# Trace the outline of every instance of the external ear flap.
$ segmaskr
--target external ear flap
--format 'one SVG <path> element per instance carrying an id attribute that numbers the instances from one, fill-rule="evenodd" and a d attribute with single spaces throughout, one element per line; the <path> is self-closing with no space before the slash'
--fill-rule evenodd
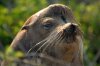
<path id="1" fill-rule="evenodd" d="M 32 41 L 31 40 L 27 40 L 30 38 L 28 34 L 27 35 L 28 30 L 32 24 L 33 25 L 36 21 L 37 18 L 39 18 L 35 15 L 33 15 L 29 18 L 28 19 L 24 24 L 16 36 L 12 42 L 10 46 L 11 47 L 16 50 L 21 50 L 25 52 L 28 48 L 29 51 L 29 47 L 30 45 L 29 44 L 31 43 L 28 43 Z M 26 41 L 27 41 L 29 42 L 25 42 Z"/>
<path id="2" fill-rule="evenodd" d="M 27 30 L 31 24 L 32 26 L 36 21 L 38 17 L 35 15 L 31 15 L 33 16 L 29 17 L 22 27 L 21 30 L 27 29 L 25 30 Z"/>
<path id="3" fill-rule="evenodd" d="M 26 22 L 25 22 L 23 26 L 26 25 L 27 25 L 32 22 L 33 18 L 34 20 L 34 15 L 32 15 L 32 16 L 28 18 Z"/>
<path id="4" fill-rule="evenodd" d="M 26 30 L 30 27 L 27 25 L 25 26 L 24 26 L 20 29 L 22 30 Z"/>
<path id="5" fill-rule="evenodd" d="M 22 27 L 21 30 L 27 30 L 29 27 L 29 23 L 32 21 L 33 15 L 30 17 L 29 17 Z"/>

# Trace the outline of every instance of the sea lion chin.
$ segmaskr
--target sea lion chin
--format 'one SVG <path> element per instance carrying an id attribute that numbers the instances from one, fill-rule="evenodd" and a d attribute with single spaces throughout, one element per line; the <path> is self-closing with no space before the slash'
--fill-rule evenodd
<path id="1" fill-rule="evenodd" d="M 38 58 L 41 62 L 41 64 L 44 64 L 46 66 L 83 66 L 82 61 L 83 63 L 83 52 L 82 45 L 83 47 L 82 40 L 82 33 L 76 20 L 75 19 L 74 15 L 72 13 L 71 9 L 68 7 L 64 5 L 58 4 L 54 4 L 47 7 L 33 15 L 28 19 L 22 27 L 21 29 L 13 41 L 10 47 L 11 47 L 15 50 L 20 50 L 24 52 L 25 54 L 29 54 L 27 56 L 31 53 L 37 54 L 35 55 L 37 56 L 38 54 Z M 35 58 L 37 59 L 36 56 Z"/>

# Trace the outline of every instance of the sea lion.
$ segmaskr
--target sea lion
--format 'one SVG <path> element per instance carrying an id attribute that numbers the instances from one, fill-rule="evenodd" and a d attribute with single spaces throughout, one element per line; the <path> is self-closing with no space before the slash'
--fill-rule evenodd
<path id="1" fill-rule="evenodd" d="M 15 50 L 19 50 L 25 53 L 25 56 L 31 56 L 29 60 L 31 62 L 30 60 L 33 58 L 33 59 L 32 63 L 35 59 L 36 63 L 37 64 L 43 64 L 40 66 L 83 66 L 83 47 L 82 36 L 82 32 L 79 27 L 79 25 L 74 16 L 70 8 L 64 5 L 58 4 L 53 4 L 41 10 L 35 14 L 33 15 L 29 18 L 28 19 L 22 27 L 21 29 L 11 44 L 10 48 L 11 47 Z M 21 62 L 18 66 L 26 66 L 24 65 L 20 65 L 23 63 Z M 29 64 L 32 66 L 37 66 L 37 65 L 33 65 Z M 28 66 L 30 65 L 28 65 L 27 64 L 25 65 Z M 34 53 L 33 54 L 33 55 L 30 54 Z"/>

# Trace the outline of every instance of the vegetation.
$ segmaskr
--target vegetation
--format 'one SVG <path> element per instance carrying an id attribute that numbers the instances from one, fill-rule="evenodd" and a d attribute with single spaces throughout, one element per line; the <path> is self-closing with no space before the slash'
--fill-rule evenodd
<path id="1" fill-rule="evenodd" d="M 74 14 L 76 17 L 77 21 L 79 21 L 81 25 L 81 27 L 84 33 L 84 60 L 85 66 L 100 66 L 100 1 L 98 0 L 0 0 L 0 61 L 5 58 L 4 57 L 3 55 L 5 55 L 5 54 L 8 49 L 7 46 L 9 46 L 12 41 L 14 37 L 17 33 L 28 17 L 29 17 L 36 12 L 43 8 L 48 6 L 50 4 L 55 3 L 59 3 L 64 4 L 70 7 L 74 13 Z M 14 54 L 17 54 L 19 57 L 19 55 L 23 55 L 19 52 Z"/>

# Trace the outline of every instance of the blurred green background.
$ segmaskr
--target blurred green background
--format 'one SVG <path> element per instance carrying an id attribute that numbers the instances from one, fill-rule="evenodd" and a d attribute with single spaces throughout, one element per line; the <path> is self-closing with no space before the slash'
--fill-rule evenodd
<path id="1" fill-rule="evenodd" d="M 29 17 L 33 14 L 42 9 L 46 7 L 51 4 L 56 3 L 58 3 L 66 5 L 70 7 L 74 13 L 75 16 L 78 21 L 80 22 L 82 30 L 83 30 L 84 34 L 84 62 L 85 66 L 100 66 L 100 0 L 0 0 L 0 50 L 3 54 L 3 51 L 7 48 L 5 47 L 9 46 L 15 36 L 21 27 L 27 19 Z M 2 57 L 0 57 L 0 60 L 2 60 Z"/>

